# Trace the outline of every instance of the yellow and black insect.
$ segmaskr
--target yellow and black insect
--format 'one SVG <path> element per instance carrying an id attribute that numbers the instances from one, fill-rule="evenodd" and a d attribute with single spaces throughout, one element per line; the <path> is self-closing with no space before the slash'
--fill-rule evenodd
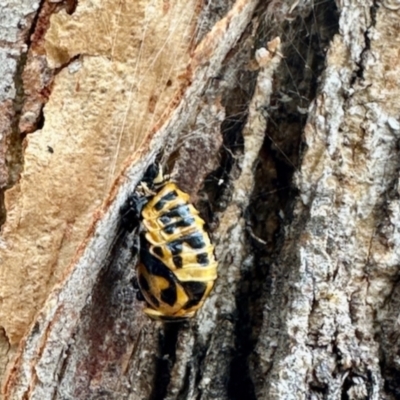
<path id="1" fill-rule="evenodd" d="M 175 321 L 193 317 L 210 292 L 217 277 L 217 262 L 214 255 L 214 247 L 211 243 L 208 233 L 204 229 L 204 221 L 190 201 L 189 195 L 181 191 L 175 183 L 163 177 L 161 168 L 153 166 L 148 178 L 140 185 L 145 194 L 136 200 L 136 205 L 143 229 L 140 242 L 140 259 L 136 269 L 137 275 L 137 282 L 141 292 L 148 305 L 144 312 L 152 318 L 167 321 Z"/>

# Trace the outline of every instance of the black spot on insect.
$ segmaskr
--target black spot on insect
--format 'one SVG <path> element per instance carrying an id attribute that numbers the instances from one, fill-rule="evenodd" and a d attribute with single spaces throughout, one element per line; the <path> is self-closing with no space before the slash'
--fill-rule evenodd
<path id="1" fill-rule="evenodd" d="M 162 210 L 167 203 L 177 198 L 178 195 L 176 191 L 172 191 L 161 197 L 161 198 L 154 206 L 157 212 L 158 211 Z"/>
<path id="2" fill-rule="evenodd" d="M 172 224 L 168 225 L 169 226 L 163 228 L 163 231 L 168 234 L 172 234 L 175 230 L 176 227 L 175 224 Z"/>
<path id="3" fill-rule="evenodd" d="M 200 233 L 197 233 L 190 235 L 183 238 L 182 240 L 184 240 L 188 245 L 194 249 L 200 249 L 204 247 L 205 247 L 205 243 L 203 237 L 204 236 Z"/>
<path id="4" fill-rule="evenodd" d="M 167 211 L 163 215 L 160 219 L 163 223 L 164 224 L 166 224 L 174 218 L 185 219 L 192 216 L 191 215 L 190 210 L 187 204 L 182 204 Z"/>
<path id="5" fill-rule="evenodd" d="M 182 282 L 181 284 L 185 291 L 188 295 L 190 299 L 185 305 L 183 308 L 188 309 L 192 307 L 197 305 L 202 299 L 204 295 L 205 291 L 207 287 L 205 283 L 201 282 L 191 281 L 187 282 Z"/>
<path id="6" fill-rule="evenodd" d="M 190 217 L 187 217 L 187 218 L 180 220 L 167 226 L 163 228 L 163 231 L 168 234 L 170 234 L 174 233 L 177 229 L 178 228 L 188 227 L 192 225 L 195 222 L 194 218 Z"/>
<path id="7" fill-rule="evenodd" d="M 154 306 L 158 308 L 160 305 L 160 303 L 156 297 L 150 292 L 148 292 L 146 291 L 147 296 L 149 299 L 149 300 L 153 305 Z"/>
<path id="8" fill-rule="evenodd" d="M 200 249 L 205 247 L 205 243 L 203 237 L 201 233 L 196 232 L 189 235 L 184 236 L 181 238 L 172 241 L 168 243 L 167 242 L 167 246 L 170 250 L 173 256 L 182 253 L 183 245 L 183 243 L 187 243 L 192 249 Z"/>
<path id="9" fill-rule="evenodd" d="M 54 149 L 50 146 L 47 146 L 47 149 L 49 153 L 53 154 L 54 153 Z"/>
<path id="10" fill-rule="evenodd" d="M 178 268 L 182 268 L 183 264 L 183 261 L 181 256 L 180 255 L 177 255 L 173 256 L 173 261 L 174 265 Z"/>
<path id="11" fill-rule="evenodd" d="M 173 256 L 182 253 L 183 246 L 182 245 L 182 241 L 181 239 L 177 239 L 177 240 L 172 241 L 169 243 L 167 243 L 167 246 Z"/>
<path id="12" fill-rule="evenodd" d="M 163 257 L 163 251 L 161 247 L 159 246 L 154 246 L 153 249 L 154 254 L 155 254 L 160 257 Z"/>
<path id="13" fill-rule="evenodd" d="M 169 285 L 175 285 L 177 279 L 171 270 L 161 261 L 155 257 L 146 250 L 141 252 L 141 261 L 147 270 L 149 274 L 161 277 L 168 281 Z M 141 283 L 139 279 L 139 284 Z"/>
<path id="14" fill-rule="evenodd" d="M 163 225 L 167 225 L 174 219 L 186 219 L 191 217 L 190 209 L 189 208 L 187 204 L 181 204 L 169 210 L 166 210 L 164 214 L 159 218 Z"/>
<path id="15" fill-rule="evenodd" d="M 150 288 L 149 284 L 146 278 L 142 275 L 140 275 L 139 278 L 139 284 L 142 290 L 148 292 Z"/>
<path id="16" fill-rule="evenodd" d="M 167 288 L 162 290 L 161 293 L 161 298 L 162 302 L 166 303 L 171 306 L 173 306 L 177 300 L 177 294 L 176 287 L 175 283 L 172 287 L 172 285 Z"/>
<path id="17" fill-rule="evenodd" d="M 201 254 L 197 254 L 196 258 L 198 263 L 201 265 L 203 265 L 207 266 L 209 263 L 209 258 L 207 253 L 199 253 Z"/>
<path id="18" fill-rule="evenodd" d="M 164 214 L 163 216 L 159 217 L 160 222 L 164 225 L 166 225 L 170 223 L 172 219 L 169 215 L 168 213 Z"/>

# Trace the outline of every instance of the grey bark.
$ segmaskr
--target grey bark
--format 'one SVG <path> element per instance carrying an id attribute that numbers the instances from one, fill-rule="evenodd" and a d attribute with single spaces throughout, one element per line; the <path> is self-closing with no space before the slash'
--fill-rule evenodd
<path id="1" fill-rule="evenodd" d="M 195 79 L 168 123 L 155 133 L 152 148 L 125 172 L 127 177 L 65 281 L 53 291 L 33 327 L 22 342 L 11 374 L 6 378 L 5 397 L 11 399 L 27 398 L 90 399 L 391 399 L 400 398 L 398 339 L 400 241 L 399 166 L 399 92 L 400 6 L 397 2 L 325 2 L 316 5 L 306 2 L 257 4 L 232 23 L 207 64 L 196 66 Z M 119 212 L 131 190 L 162 148 L 165 163 L 173 153 L 177 175 L 182 175 L 192 159 L 200 168 L 207 158 L 198 155 L 199 150 L 210 153 L 214 161 L 206 168 L 214 170 L 197 196 L 197 206 L 208 219 L 219 263 L 219 277 L 210 299 L 194 320 L 181 324 L 160 324 L 146 319 L 130 282 L 137 256 L 132 250 L 137 232 L 124 233 Z M 211 129 L 191 145 L 178 146 L 184 139 L 199 98 L 203 99 L 201 115 Z M 221 97 L 225 118 L 218 130 L 214 121 L 223 115 L 208 113 L 216 98 Z M 222 133 L 223 147 L 216 151 Z"/>

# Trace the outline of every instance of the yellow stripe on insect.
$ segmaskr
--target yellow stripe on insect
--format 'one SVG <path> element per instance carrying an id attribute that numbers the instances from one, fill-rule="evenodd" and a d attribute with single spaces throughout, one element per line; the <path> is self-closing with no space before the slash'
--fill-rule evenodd
<path id="1" fill-rule="evenodd" d="M 187 267 L 174 271 L 174 273 L 180 281 L 184 282 L 185 281 L 191 281 L 206 282 L 213 281 L 217 278 L 217 274 L 216 270 L 217 266 L 217 263 L 214 264 L 207 267 L 203 267 L 200 269 L 197 267 Z"/>

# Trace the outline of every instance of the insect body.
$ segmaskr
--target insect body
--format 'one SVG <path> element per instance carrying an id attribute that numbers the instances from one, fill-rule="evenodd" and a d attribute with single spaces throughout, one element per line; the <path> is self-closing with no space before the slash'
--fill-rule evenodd
<path id="1" fill-rule="evenodd" d="M 137 267 L 137 279 L 139 287 L 149 306 L 145 309 L 145 313 L 155 319 L 175 321 L 192 317 L 201 306 L 213 287 L 217 274 L 217 262 L 214 256 L 214 248 L 210 241 L 209 236 L 204 229 L 204 221 L 189 200 L 189 195 L 179 190 L 176 184 L 170 181 L 163 182 L 159 175 L 153 182 L 162 182 L 155 185 L 158 189 L 144 206 L 141 212 L 141 219 L 144 230 L 141 239 L 140 261 Z"/>

